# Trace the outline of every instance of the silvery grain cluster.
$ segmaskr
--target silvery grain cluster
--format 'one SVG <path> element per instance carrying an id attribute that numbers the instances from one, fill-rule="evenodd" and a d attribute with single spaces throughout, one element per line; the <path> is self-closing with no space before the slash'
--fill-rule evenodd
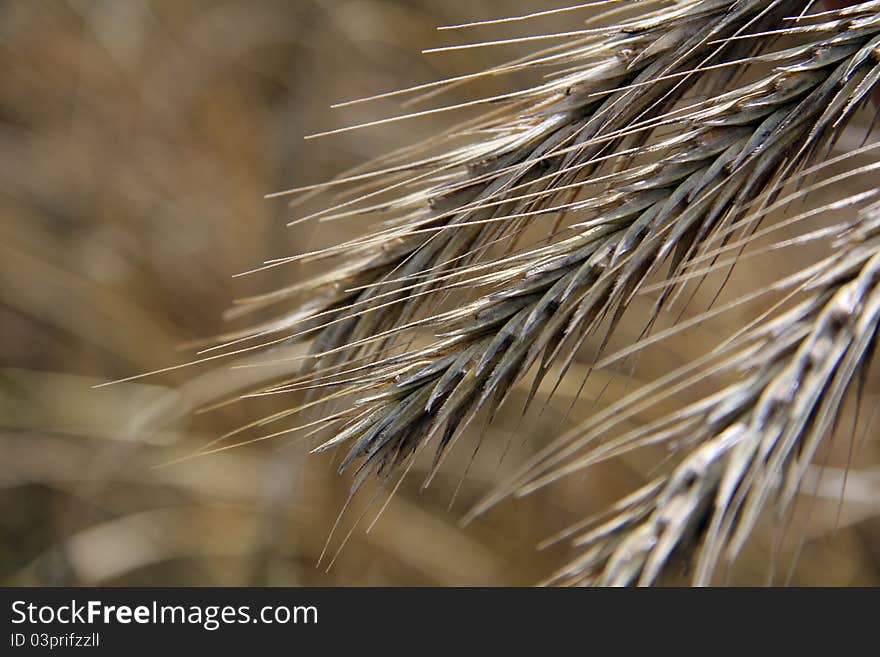
<path id="1" fill-rule="evenodd" d="M 353 469 L 353 493 L 371 476 L 390 483 L 428 450 L 435 470 L 479 414 L 490 420 L 524 381 L 532 403 L 545 383 L 551 395 L 588 338 L 598 341 L 600 356 L 635 296 L 651 284 L 660 292 L 645 330 L 681 291 L 683 283 L 711 271 L 759 232 L 763 218 L 810 179 L 856 111 L 870 103 L 880 75 L 880 2 L 862 2 L 841 11 L 789 0 L 683 0 L 639 3 L 637 16 L 620 18 L 621 8 L 555 39 L 549 47 L 479 74 L 404 91 L 433 99 L 446 88 L 480 77 L 535 72 L 542 78 L 534 87 L 373 122 L 377 124 L 438 112 L 484 108 L 484 112 L 423 143 L 397 151 L 325 184 L 288 191 L 290 195 L 338 194 L 324 209 L 297 220 L 344 221 L 358 216 L 381 217 L 382 224 L 359 238 L 300 256 L 330 263 L 322 275 L 239 307 L 241 314 L 268 306 L 284 308 L 272 322 L 227 338 L 218 351 L 266 350 L 295 341 L 309 341 L 309 354 L 286 378 L 254 394 L 309 393 L 306 402 L 259 424 L 290 423 L 304 431 L 332 430 L 314 451 L 343 448 L 339 470 Z M 763 315 L 712 354 L 737 380 L 722 390 L 645 427 L 615 435 L 617 422 L 657 390 L 640 391 L 612 406 L 619 417 L 599 414 L 543 451 L 479 507 L 479 513 L 510 494 L 523 494 L 594 463 L 649 445 L 670 445 L 674 455 L 664 473 L 596 520 L 568 532 L 584 555 L 553 577 L 556 583 L 653 584 L 676 550 L 695 545 L 694 581 L 709 583 L 720 560 L 736 555 L 768 501 L 789 505 L 852 382 L 863 370 L 872 347 L 878 318 L 878 208 L 870 191 L 852 202 L 853 223 L 839 230 L 832 255 L 778 286 L 805 298 L 797 307 Z M 300 419 L 317 407 L 320 419 Z M 670 377 L 666 394 L 678 389 Z"/>

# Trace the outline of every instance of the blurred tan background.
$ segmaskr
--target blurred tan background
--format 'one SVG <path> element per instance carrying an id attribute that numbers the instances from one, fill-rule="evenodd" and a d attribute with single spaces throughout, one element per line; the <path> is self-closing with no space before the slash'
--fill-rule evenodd
<path id="1" fill-rule="evenodd" d="M 434 26 L 508 15 L 558 5 L 507 0 L 310 0 L 250 2 L 186 0 L 60 1 L 0 3 L 0 581 L 6 584 L 193 585 L 521 585 L 537 582 L 573 555 L 563 546 L 538 553 L 534 544 L 631 490 L 644 473 L 637 462 L 614 464 L 500 508 L 463 530 L 456 521 L 537 442 L 516 439 L 502 467 L 496 465 L 511 431 L 544 440 L 555 434 L 577 384 L 564 389 L 548 410 L 518 428 L 516 417 L 504 418 L 493 428 L 451 511 L 446 509 L 467 459 L 453 460 L 433 486 L 420 495 L 417 481 L 407 483 L 369 534 L 359 527 L 328 573 L 314 565 L 348 489 L 328 458 L 305 456 L 303 446 L 280 438 L 165 467 L 158 467 L 288 403 L 280 399 L 228 405 L 209 413 L 166 417 L 159 432 L 144 428 L 175 401 L 226 385 L 214 369 L 183 369 L 96 390 L 94 384 L 185 362 L 195 350 L 180 347 L 234 328 L 222 316 L 235 299 L 290 284 L 303 271 L 285 266 L 251 276 L 233 277 L 271 258 L 285 256 L 365 229 L 357 220 L 323 234 L 312 226 L 284 227 L 304 210 L 263 196 L 296 185 L 320 182 L 364 160 L 436 130 L 439 120 L 425 119 L 306 142 L 302 135 L 391 115 L 400 109 L 393 99 L 331 112 L 331 103 L 484 68 L 522 51 L 529 45 L 422 56 L 419 50 L 464 39 L 513 36 L 535 29 L 570 29 L 583 13 L 460 35 L 437 32 Z M 880 528 L 876 520 L 876 443 L 869 441 L 859 455 L 862 468 L 840 513 L 833 481 L 815 507 L 792 582 L 800 584 L 880 584 Z M 680 345 L 665 346 L 640 364 L 647 378 L 713 346 L 711 325 Z M 733 582 L 762 583 L 772 546 L 757 540 Z M 452 92 L 450 102 L 518 83 L 516 77 Z"/>

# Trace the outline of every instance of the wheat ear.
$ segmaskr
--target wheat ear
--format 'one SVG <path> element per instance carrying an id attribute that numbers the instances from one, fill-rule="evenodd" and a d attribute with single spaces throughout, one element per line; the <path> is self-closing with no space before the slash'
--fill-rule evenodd
<path id="1" fill-rule="evenodd" d="M 857 109 L 869 102 L 880 78 L 880 3 L 872 1 L 826 12 L 792 0 L 681 0 L 645 3 L 642 15 L 603 24 L 541 38 L 562 42 L 484 73 L 408 90 L 433 98 L 442 90 L 485 75 L 541 71 L 545 79 L 531 88 L 373 122 L 356 128 L 470 107 L 490 106 L 490 110 L 422 144 L 400 150 L 326 184 L 287 191 L 292 195 L 339 190 L 339 202 L 299 220 L 336 221 L 355 216 L 384 216 L 385 226 L 349 242 L 266 265 L 274 266 L 298 259 L 342 259 L 340 264 L 310 281 L 250 300 L 239 312 L 306 299 L 271 322 L 227 337 L 214 348 L 218 357 L 255 349 L 271 355 L 278 344 L 311 339 L 310 356 L 290 376 L 254 394 L 282 395 L 309 391 L 314 399 L 260 423 L 278 422 L 323 402 L 342 404 L 322 419 L 336 431 L 316 449 L 347 446 L 340 470 L 357 463 L 353 491 L 374 474 L 385 480 L 433 443 L 435 469 L 478 413 L 495 414 L 515 384 L 534 371 L 530 402 L 555 363 L 563 376 L 587 337 L 598 336 L 601 351 L 635 295 L 666 267 L 666 282 L 644 332 L 687 275 L 730 243 L 746 244 L 785 187 L 826 154 Z M 638 553 L 637 536 L 658 539 L 655 521 L 669 505 L 704 504 L 721 484 L 711 484 L 697 497 L 678 492 L 696 467 L 712 468 L 734 450 L 732 438 L 717 436 L 683 459 L 679 470 L 632 498 L 639 511 L 626 548 L 603 541 L 598 560 L 602 582 L 652 581 L 698 512 L 692 510 L 660 547 Z M 757 381 L 770 386 L 774 376 L 763 371 Z M 779 371 L 793 351 L 778 354 Z M 742 507 L 751 511 L 762 505 L 745 500 Z"/>

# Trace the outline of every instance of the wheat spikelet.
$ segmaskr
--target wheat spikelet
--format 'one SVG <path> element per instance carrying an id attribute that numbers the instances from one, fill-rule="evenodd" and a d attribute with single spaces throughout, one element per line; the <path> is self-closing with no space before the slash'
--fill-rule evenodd
<path id="1" fill-rule="evenodd" d="M 563 42 L 484 73 L 543 72 L 545 81 L 519 91 L 376 121 L 355 128 L 486 104 L 491 109 L 435 138 L 376 160 L 327 184 L 289 190 L 289 195 L 341 190 L 338 203 L 298 220 L 335 221 L 357 216 L 385 216 L 384 227 L 349 242 L 266 265 L 273 266 L 294 260 L 339 259 L 341 263 L 307 282 L 250 300 L 236 314 L 307 297 L 275 321 L 223 338 L 211 358 L 272 349 L 295 340 L 311 340 L 309 357 L 289 377 L 253 394 L 311 393 L 305 404 L 257 423 L 262 427 L 331 401 L 340 405 L 319 419 L 296 428 L 336 427 L 315 451 L 345 446 L 340 471 L 356 464 L 353 493 L 373 474 L 386 482 L 430 445 L 434 452 L 433 472 L 479 412 L 493 417 L 517 383 L 533 372 L 529 403 L 555 365 L 559 383 L 587 338 L 598 336 L 601 352 L 638 291 L 666 270 L 665 282 L 644 333 L 686 280 L 731 244 L 747 245 L 767 210 L 807 167 L 824 157 L 857 109 L 869 102 L 880 75 L 880 2 L 866 2 L 826 12 L 789 0 L 682 0 L 646 3 L 641 15 L 542 38 Z M 627 440 L 655 443 L 690 436 L 679 467 L 626 502 L 603 531 L 579 542 L 601 541 L 587 557 L 565 571 L 559 579 L 605 583 L 654 582 L 669 557 L 722 490 L 729 495 L 707 542 L 696 581 L 706 583 L 723 546 L 741 544 L 783 464 L 795 487 L 820 432 L 806 429 L 807 407 L 788 407 L 792 427 L 766 424 L 761 389 L 771 397 L 797 364 L 821 358 L 806 346 L 823 337 L 833 316 L 835 336 L 849 336 L 847 353 L 823 354 L 832 372 L 816 382 L 811 400 L 827 424 L 840 400 L 825 388 L 843 391 L 869 349 L 854 330 L 873 320 L 861 312 L 872 304 L 875 239 L 871 236 L 846 249 L 846 273 L 836 263 L 812 282 L 815 300 L 776 323 L 761 324 L 741 339 L 757 344 L 773 336 L 773 357 L 720 395 L 677 413 L 657 436 L 646 430 Z M 484 506 L 513 491 L 537 486 L 558 472 L 533 467 Z M 568 472 L 632 446 L 625 442 L 567 465 L 552 464 Z M 862 304 L 841 318 L 839 307 L 858 288 Z M 430 97 L 464 79 L 410 89 Z M 755 351 L 740 350 L 735 365 L 750 361 Z M 788 458 L 796 445 L 804 450 L 795 467 Z M 718 420 L 701 426 L 717 404 Z M 741 510 L 749 519 L 729 519 Z"/>

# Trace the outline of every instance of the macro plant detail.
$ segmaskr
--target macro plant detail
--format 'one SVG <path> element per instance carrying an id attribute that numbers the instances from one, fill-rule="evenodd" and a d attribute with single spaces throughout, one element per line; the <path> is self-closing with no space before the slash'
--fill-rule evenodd
<path id="1" fill-rule="evenodd" d="M 880 78 L 880 1 L 833 8 L 787 0 L 661 0 L 648 2 L 593 2 L 558 12 L 611 4 L 605 13 L 563 35 L 538 35 L 556 44 L 480 73 L 401 91 L 424 102 L 473 79 L 532 73 L 541 79 L 533 87 L 373 122 L 377 124 L 435 113 L 485 108 L 483 112 L 432 138 L 382 157 L 326 183 L 279 193 L 307 197 L 337 191 L 336 200 L 295 222 L 381 218 L 381 224 L 358 238 L 266 266 L 301 260 L 331 262 L 318 276 L 238 306 L 237 314 L 283 306 L 276 320 L 222 338 L 212 358 L 252 351 L 271 357 L 277 347 L 307 341 L 308 355 L 291 365 L 290 374 L 250 395 L 305 395 L 303 403 L 244 428 L 286 424 L 273 436 L 318 434 L 316 453 L 341 448 L 338 470 L 352 473 L 352 497 L 372 478 L 390 495 L 418 457 L 431 453 L 426 486 L 469 426 L 510 406 L 514 386 L 526 384 L 528 406 L 553 394 L 590 338 L 597 342 L 591 370 L 636 354 L 670 332 L 685 331 L 700 315 L 654 335 L 655 322 L 676 303 L 687 303 L 687 284 L 734 266 L 750 244 L 774 231 L 769 215 L 786 210 L 823 185 L 831 151 L 856 112 L 871 106 Z M 836 419 L 845 395 L 866 375 L 879 318 L 878 188 L 873 187 L 833 204 L 850 212 L 851 220 L 802 233 L 802 242 L 833 238 L 829 255 L 785 280 L 767 283 L 785 298 L 702 358 L 621 399 L 547 445 L 467 516 L 471 519 L 509 496 L 523 495 L 604 460 L 650 446 L 668 451 L 654 479 L 602 515 L 562 533 L 582 554 L 548 580 L 568 584 L 656 584 L 676 553 L 693 554 L 692 582 L 709 585 L 723 562 L 735 558 L 768 505 L 784 516 Z M 622 420 L 700 380 L 707 367 L 732 379 L 720 390 L 633 430 L 618 429 Z M 652 292 L 656 295 L 631 347 L 609 355 L 608 346 L 637 296 Z M 784 220 L 789 227 L 821 215 L 821 208 Z M 868 180 L 877 173 L 871 167 L 841 175 Z"/>

